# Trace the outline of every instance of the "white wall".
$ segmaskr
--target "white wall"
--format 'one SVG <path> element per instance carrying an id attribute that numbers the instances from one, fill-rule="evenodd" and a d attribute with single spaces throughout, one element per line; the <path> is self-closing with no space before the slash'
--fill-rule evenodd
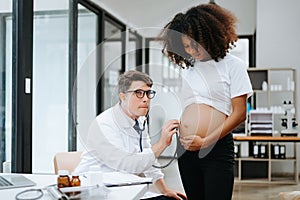
<path id="1" fill-rule="evenodd" d="M 186 0 L 183 2 L 180 0 L 172 0 L 171 5 L 168 1 L 154 0 L 149 1 L 131 0 L 126 0 L 126 3 L 115 0 L 106 1 L 104 0 L 91 0 L 129 26 L 130 28 L 137 29 L 137 31 L 145 37 L 156 37 L 159 33 L 158 28 L 162 28 L 168 22 L 179 12 L 184 12 L 190 8 L 197 5 L 207 3 L 209 2 L 206 0 L 200 0 L 196 1 L 192 0 Z M 220 5 L 235 13 L 240 22 L 237 25 L 237 32 L 242 35 L 249 34 L 253 34 L 255 29 L 256 19 L 256 0 L 216 0 L 215 2 Z M 155 28 L 156 30 L 151 30 L 148 28 Z M 138 11 L 143 9 L 143 12 Z"/>
<path id="2" fill-rule="evenodd" d="M 300 62 L 299 50 L 300 48 L 300 11 L 299 13 L 300 4 L 300 0 L 265 0 L 261 1 L 257 1 L 257 20 L 256 53 L 256 67 L 261 68 L 288 67 L 292 67 L 297 69 L 297 80 L 299 76 Z M 293 169 L 283 164 L 277 167 L 277 171 L 288 171 Z M 300 85 L 298 80 L 297 87 L 297 97 L 299 100 L 299 92 Z M 299 122 L 299 113 L 300 105 L 298 100 L 297 104 L 298 120 Z M 300 158 L 298 154 L 298 161 Z"/>
<path id="3" fill-rule="evenodd" d="M 0 0 L 0 6 L 1 4 L 0 11 L 2 13 L 11 13 L 12 11 L 12 0 Z"/>
<path id="4" fill-rule="evenodd" d="M 229 10 L 235 14 L 238 20 L 237 27 L 237 34 L 240 35 L 253 35 L 255 31 L 256 25 L 256 9 L 257 1 L 255 0 L 238 0 L 240 1 L 232 0 L 216 0 L 216 3 L 225 8 Z"/>
<path id="5" fill-rule="evenodd" d="M 299 66 L 300 62 L 299 52 L 300 44 L 300 25 L 300 14 L 299 10 L 300 6 L 300 0 L 265 0 L 263 1 L 258 1 L 257 4 L 257 52 L 256 56 L 257 62 L 257 67 L 295 67 Z"/>

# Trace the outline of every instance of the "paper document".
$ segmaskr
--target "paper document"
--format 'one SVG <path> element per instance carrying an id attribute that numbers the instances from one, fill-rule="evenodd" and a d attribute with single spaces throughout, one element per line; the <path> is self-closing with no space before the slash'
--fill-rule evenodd
<path id="1" fill-rule="evenodd" d="M 136 175 L 118 172 L 109 172 L 103 174 L 103 182 L 105 186 L 109 187 L 124 186 L 129 185 L 144 184 L 148 184 L 152 183 L 152 178 L 150 178 L 140 177 Z"/>

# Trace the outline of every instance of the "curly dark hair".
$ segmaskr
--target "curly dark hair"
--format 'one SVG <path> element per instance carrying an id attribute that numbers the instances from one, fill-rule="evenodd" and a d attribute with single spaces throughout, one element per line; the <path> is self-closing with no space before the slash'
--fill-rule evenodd
<path id="1" fill-rule="evenodd" d="M 186 13 L 179 13 L 166 25 L 160 35 L 163 42 L 163 47 L 162 52 L 174 63 L 183 68 L 188 67 L 193 65 L 190 55 L 187 54 L 184 49 L 181 38 L 183 34 L 192 39 L 192 47 L 196 49 L 201 45 L 207 52 L 213 60 L 218 61 L 226 56 L 229 51 L 234 45 L 238 38 L 238 37 L 235 31 L 235 26 L 237 19 L 234 14 L 216 4 L 208 3 L 209 4 L 204 4 L 190 8 Z"/>

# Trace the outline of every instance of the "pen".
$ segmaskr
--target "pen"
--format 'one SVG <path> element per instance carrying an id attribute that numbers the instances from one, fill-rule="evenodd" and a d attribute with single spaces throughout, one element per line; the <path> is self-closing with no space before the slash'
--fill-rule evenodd
<path id="1" fill-rule="evenodd" d="M 136 185 L 147 184 L 151 184 L 152 182 L 150 181 L 148 182 L 135 182 L 129 183 L 131 182 L 125 183 L 119 183 L 115 184 L 111 183 L 113 184 L 108 183 L 104 184 L 106 187 L 116 187 L 127 186 Z"/>

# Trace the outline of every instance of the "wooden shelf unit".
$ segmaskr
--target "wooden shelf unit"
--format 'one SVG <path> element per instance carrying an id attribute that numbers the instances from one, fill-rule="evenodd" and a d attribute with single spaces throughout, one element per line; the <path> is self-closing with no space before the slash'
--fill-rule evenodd
<path id="1" fill-rule="evenodd" d="M 280 131 L 284 129 L 281 124 L 282 118 L 285 118 L 285 111 L 282 106 L 283 106 L 284 102 L 291 102 L 294 107 L 294 116 L 297 117 L 297 72 L 295 68 L 248 68 L 248 72 L 251 82 L 253 90 L 253 95 L 249 99 L 251 108 L 255 110 L 264 112 L 264 111 L 273 113 L 273 130 Z M 263 83 L 266 83 L 266 88 L 263 88 Z M 248 129 L 245 134 L 248 134 Z M 246 122 L 246 126 L 248 125 Z"/>
<path id="2" fill-rule="evenodd" d="M 238 173 L 235 181 L 242 183 L 260 183 L 281 184 L 299 184 L 299 174 L 298 165 L 299 163 L 297 157 L 298 152 L 297 143 L 300 142 L 300 137 L 284 137 L 264 136 L 234 136 L 234 142 L 266 142 L 268 145 L 268 158 L 263 158 L 243 157 L 235 158 L 238 166 Z M 243 175 L 242 166 L 243 162 L 266 162 L 268 167 L 267 168 L 267 178 L 243 178 L 242 173 Z M 276 159 L 272 158 L 271 153 L 271 144 L 280 142 L 291 142 L 294 144 L 294 148 L 293 157 L 288 157 L 284 159 Z M 272 166 L 273 162 L 292 162 L 294 170 L 293 171 L 293 177 L 277 177 L 272 175 Z"/>

